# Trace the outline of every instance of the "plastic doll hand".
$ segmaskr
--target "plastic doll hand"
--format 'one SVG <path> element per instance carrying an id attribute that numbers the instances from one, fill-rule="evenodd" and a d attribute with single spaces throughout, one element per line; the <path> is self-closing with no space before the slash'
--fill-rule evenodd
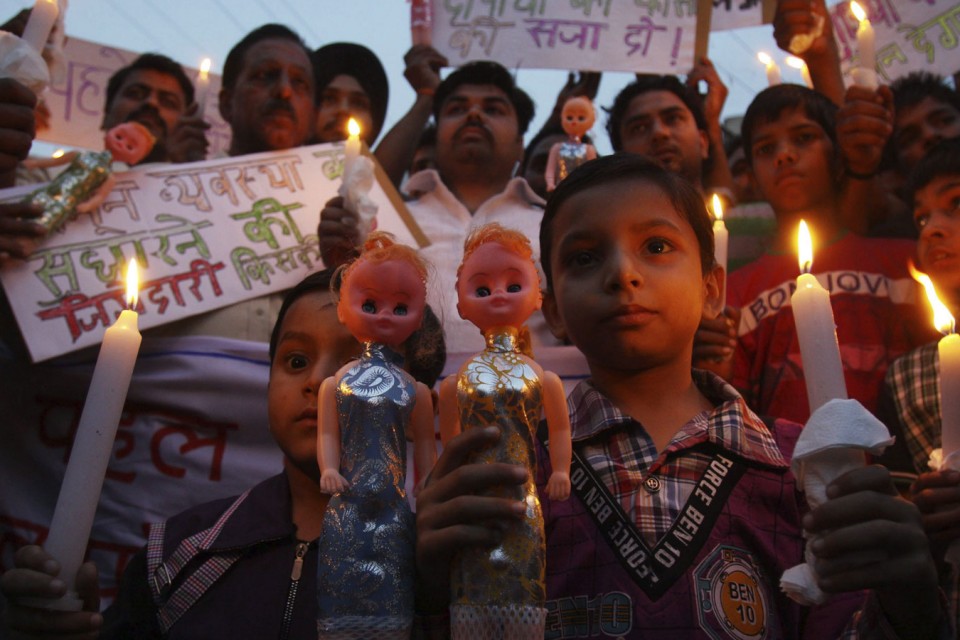
<path id="1" fill-rule="evenodd" d="M 780 49 L 804 59 L 826 53 L 829 48 L 829 38 L 832 38 L 832 28 L 824 0 L 779 0 L 773 22 L 775 39 Z"/>
<path id="2" fill-rule="evenodd" d="M 836 125 L 837 141 L 845 165 L 851 172 L 869 177 L 879 170 L 883 156 L 884 149 L 893 131 L 893 95 L 888 86 L 882 86 L 876 91 L 852 85 L 846 92 L 844 102 L 837 113 Z"/>
<path id="3" fill-rule="evenodd" d="M 568 473 L 558 471 L 554 471 L 549 478 L 547 486 L 547 495 L 551 500 L 564 501 L 568 499 L 571 491 L 571 481 Z"/>
<path id="4" fill-rule="evenodd" d="M 804 517 L 803 524 L 807 534 L 813 541 L 811 546 L 820 588 L 829 593 L 874 589 L 887 619 L 901 637 L 922 638 L 932 637 L 941 619 L 937 573 L 917 508 L 909 502 L 898 497 L 888 470 L 878 464 L 844 473 L 827 487 L 827 501 Z"/>
<path id="5" fill-rule="evenodd" d="M 336 197 L 327 202 L 321 213 L 320 222 L 317 230 L 321 255 L 327 268 L 334 268 L 351 260 L 358 255 L 359 231 L 359 218 L 357 214 L 344 208 L 344 198 Z"/>
<path id="6" fill-rule="evenodd" d="M 18 550 L 14 557 L 14 568 L 0 576 L 0 590 L 7 602 L 4 620 L 4 630 L 16 631 L 32 637 L 44 637 L 97 638 L 103 619 L 99 612 L 99 591 L 97 571 L 93 563 L 87 562 L 79 569 L 75 585 L 79 596 L 83 602 L 83 611 L 69 612 L 34 608 L 21 604 L 21 600 L 27 598 L 47 598 L 53 601 L 65 594 L 66 583 L 57 577 L 60 570 L 59 564 L 38 546 L 25 546 Z"/>
<path id="7" fill-rule="evenodd" d="M 175 163 L 181 163 L 205 160 L 209 144 L 206 133 L 210 126 L 198 112 L 199 106 L 194 103 L 176 122 L 167 135 L 164 144 L 168 161 Z"/>
<path id="8" fill-rule="evenodd" d="M 45 228 L 41 225 L 30 220 L 41 217 L 43 210 L 39 205 L 24 203 L 2 203 L 0 207 L 0 260 L 12 257 L 26 259 L 31 254 L 45 234 Z"/>
<path id="9" fill-rule="evenodd" d="M 116 184 L 116 179 L 111 173 L 100 186 L 93 193 L 90 197 L 77 205 L 76 209 L 78 213 L 89 213 L 96 210 L 106 199 Z"/>
<path id="10" fill-rule="evenodd" d="M 960 472 L 953 470 L 940 470 L 942 471 L 924 473 L 919 476 L 910 488 L 910 497 L 921 513 L 921 521 L 926 532 L 933 545 L 936 556 L 940 558 L 948 545 L 960 537 Z"/>
<path id="11" fill-rule="evenodd" d="M 36 124 L 35 115 L 36 96 L 24 85 L 11 78 L 0 78 L 0 174 L 11 171 L 11 180 L 5 184 L 0 184 L 0 187 L 13 186 L 13 172 L 19 162 L 27 157 L 34 137 Z"/>
<path id="12" fill-rule="evenodd" d="M 332 495 L 339 493 L 350 487 L 350 484 L 336 469 L 326 469 L 321 475 L 320 484 L 321 490 L 325 493 Z"/>

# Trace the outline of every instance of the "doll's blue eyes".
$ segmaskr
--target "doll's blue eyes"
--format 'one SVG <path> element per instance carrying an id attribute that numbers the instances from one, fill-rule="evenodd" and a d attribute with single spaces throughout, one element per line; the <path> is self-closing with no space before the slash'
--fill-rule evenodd
<path id="1" fill-rule="evenodd" d="M 488 297 L 490 294 L 490 289 L 487 287 L 478 287 L 475 292 L 477 297 Z"/>
<path id="2" fill-rule="evenodd" d="M 508 293 L 516 293 L 521 291 L 521 285 L 519 284 L 510 284 L 512 285 L 508 285 L 507 290 Z"/>
<path id="3" fill-rule="evenodd" d="M 376 305 L 372 300 L 368 300 L 363 303 L 361 308 L 364 313 L 371 313 L 371 314 L 376 312 Z"/>
<path id="4" fill-rule="evenodd" d="M 408 314 L 408 310 L 407 306 L 403 305 L 397 305 L 394 310 L 394 315 L 399 316 L 405 316 Z"/>

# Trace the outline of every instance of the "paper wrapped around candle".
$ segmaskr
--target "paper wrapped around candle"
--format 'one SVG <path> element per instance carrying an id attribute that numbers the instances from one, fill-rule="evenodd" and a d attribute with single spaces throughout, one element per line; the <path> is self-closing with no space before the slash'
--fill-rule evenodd
<path id="1" fill-rule="evenodd" d="M 58 601 L 35 601 L 33 605 L 56 609 L 79 610 L 82 603 L 77 596 L 74 585 L 77 572 L 83 560 L 115 438 L 141 341 L 141 335 L 138 330 L 138 313 L 125 309 L 114 324 L 106 330 L 71 451 L 65 474 L 44 548 L 61 566 L 59 576 L 67 585 L 67 594 Z"/>

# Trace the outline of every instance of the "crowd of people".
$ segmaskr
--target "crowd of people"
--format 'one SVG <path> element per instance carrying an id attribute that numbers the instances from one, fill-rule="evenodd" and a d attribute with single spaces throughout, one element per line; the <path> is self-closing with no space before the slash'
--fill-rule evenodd
<path id="1" fill-rule="evenodd" d="M 544 179 L 550 147 L 564 135 L 559 116 L 567 97 L 596 95 L 599 73 L 571 74 L 541 131 L 527 136 L 535 105 L 506 68 L 492 61 L 471 62 L 446 74 L 447 60 L 430 46 L 416 45 L 407 53 L 405 76 L 417 95 L 409 110 L 383 135 L 389 81 L 377 56 L 359 43 L 332 43 L 312 51 L 290 27 L 270 23 L 252 30 L 226 55 L 218 106 L 231 131 L 231 157 L 346 139 L 346 119 L 356 117 L 385 174 L 403 191 L 410 214 L 431 241 L 419 254 L 432 266 L 426 294 L 431 319 L 405 343 L 406 369 L 420 382 L 435 388 L 446 354 L 482 351 L 485 337 L 460 314 L 456 295 L 465 239 L 478 226 L 494 222 L 528 237 L 542 278 L 543 307 L 528 320 L 532 349 L 567 344 L 583 354 L 590 373 L 568 396 L 574 455 L 573 497 L 561 502 L 546 495 L 552 468 L 548 441 L 538 440 L 536 478 L 545 521 L 547 637 L 952 638 L 958 621 L 958 574 L 947 553 L 960 535 L 960 471 L 927 464 L 941 440 L 937 339 L 923 292 L 908 273 L 911 262 L 931 277 L 948 309 L 960 314 L 960 94 L 948 79 L 914 72 L 876 90 L 844 85 L 824 0 L 781 0 L 773 25 L 778 45 L 825 24 L 805 54 L 814 88 L 781 83 L 754 97 L 737 132 L 726 131 L 720 117 L 727 91 L 710 60 L 700 59 L 686 77 L 638 74 L 608 107 L 605 128 L 615 154 L 585 162 L 548 193 Z M 283 455 L 283 471 L 236 498 L 186 508 L 152 530 L 144 549 L 128 563 L 114 603 L 101 613 L 97 570 L 88 562 L 76 578 L 83 611 L 43 610 L 36 601 L 61 597 L 67 587 L 57 563 L 38 545 L 23 546 L 0 579 L 4 629 L 17 637 L 309 637 L 317 633 L 317 564 L 328 495 L 320 489 L 315 423 L 320 385 L 362 349 L 336 316 L 336 269 L 360 255 L 359 216 L 335 197 L 317 215 L 317 233 L 325 266 L 294 288 L 159 327 L 151 335 L 215 336 L 270 343 L 270 379 L 265 393 L 271 433 Z M 848 394 L 885 423 L 897 440 L 875 463 L 847 473 L 829 485 L 827 503 L 810 510 L 791 468 L 792 449 L 811 411 L 790 297 L 798 274 L 794 240 L 801 217 L 819 240 L 812 271 L 830 292 Z M 465 430 L 448 442 L 416 498 L 416 637 L 447 637 L 451 561 L 464 546 L 495 546 L 526 506 L 486 491 L 531 480 L 523 467 L 471 463 L 471 452 L 497 441 L 502 431 L 495 424 Z M 208 148 L 191 81 L 173 59 L 148 52 L 114 74 L 106 92 L 102 128 L 129 121 L 143 123 L 159 141 L 145 163 L 203 160 Z M 16 80 L 0 77 L 0 187 L 15 186 L 35 135 L 38 98 Z M 0 204 L 0 262 L 28 259 L 43 233 L 31 204 Z M 802 561 L 807 539 L 821 588 L 832 596 L 824 603 L 802 607 L 780 592 L 783 571 Z M 724 201 L 730 220 L 760 218 L 761 225 L 732 227 L 730 273 L 715 262 L 712 222 L 705 203 L 715 193 Z M 5 322 L 3 358 L 27 359 L 21 337 Z M 616 513 L 625 526 L 611 529 L 604 514 Z"/>

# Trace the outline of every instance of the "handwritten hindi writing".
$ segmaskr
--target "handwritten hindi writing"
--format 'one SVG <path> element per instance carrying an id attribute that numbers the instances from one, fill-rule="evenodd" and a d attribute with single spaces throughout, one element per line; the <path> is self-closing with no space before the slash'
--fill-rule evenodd
<path id="1" fill-rule="evenodd" d="M 960 2 L 956 0 L 929 0 L 902 2 L 895 0 L 860 0 L 860 4 L 866 11 L 876 34 L 877 71 L 882 83 L 888 83 L 911 72 L 923 70 L 950 76 L 960 68 Z M 841 56 L 841 65 L 846 76 L 858 63 L 856 37 L 858 22 L 849 9 L 849 1 L 846 0 L 828 9 Z"/>
<path id="2" fill-rule="evenodd" d="M 131 258 L 137 259 L 143 280 L 138 308 L 142 330 L 291 287 L 311 272 L 323 267 L 316 232 L 320 212 L 325 202 L 336 194 L 342 169 L 342 143 L 333 143 L 298 149 L 180 165 L 153 165 L 117 174 L 118 185 L 97 211 L 68 223 L 63 231 L 54 234 L 26 261 L 7 264 L 0 277 L 34 362 L 98 343 L 125 305 L 121 277 L 124 266 Z M 378 205 L 377 227 L 395 234 L 400 241 L 416 247 L 422 235 L 397 208 L 404 205 L 386 193 L 378 181 L 370 195 Z M 0 201 L 20 200 L 28 189 L 20 188 L 0 192 Z"/>
<path id="3" fill-rule="evenodd" d="M 510 68 L 566 68 L 618 71 L 639 71 L 669 73 L 684 73 L 692 67 L 697 4 L 695 0 L 532 0 L 435 0 L 433 44 L 455 65 L 477 59 L 493 59 Z"/>
<path id="4" fill-rule="evenodd" d="M 44 97 L 50 112 L 50 128 L 38 132 L 38 140 L 98 151 L 103 148 L 103 134 L 101 127 L 105 104 L 107 83 L 111 75 L 137 58 L 140 53 L 103 45 L 70 36 L 65 43 L 66 71 L 61 81 L 53 83 Z M 209 158 L 225 154 L 230 143 L 230 129 L 220 116 L 216 100 L 211 99 L 205 105 L 204 118 L 211 126 L 206 135 L 210 143 Z M 209 74 L 209 96 L 216 96 L 219 92 L 221 80 L 219 75 Z M 189 78 L 195 78 L 198 70 L 185 67 L 185 72 Z"/>

